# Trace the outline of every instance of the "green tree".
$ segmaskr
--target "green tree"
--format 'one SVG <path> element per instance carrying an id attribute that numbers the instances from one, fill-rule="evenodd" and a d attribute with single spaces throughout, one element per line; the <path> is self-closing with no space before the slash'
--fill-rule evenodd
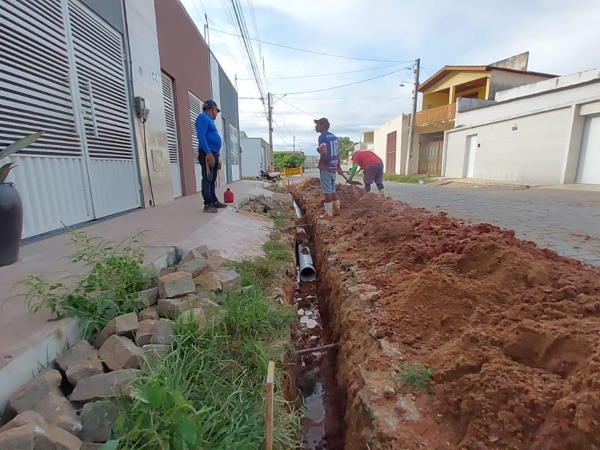
<path id="1" fill-rule="evenodd" d="M 302 167 L 306 158 L 303 154 L 281 153 L 274 153 L 274 160 L 275 166 L 282 168 L 291 168 Z"/>
<path id="2" fill-rule="evenodd" d="M 340 159 L 343 160 L 347 160 L 349 157 L 355 144 L 349 137 L 338 137 L 339 147 L 339 151 Z"/>

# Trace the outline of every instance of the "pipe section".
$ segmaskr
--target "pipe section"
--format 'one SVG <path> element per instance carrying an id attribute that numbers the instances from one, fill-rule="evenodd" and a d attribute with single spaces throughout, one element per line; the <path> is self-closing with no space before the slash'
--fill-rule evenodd
<path id="1" fill-rule="evenodd" d="M 302 217 L 302 213 L 301 210 L 295 200 L 294 199 L 293 204 L 294 208 L 297 218 L 301 218 Z"/>
<path id="2" fill-rule="evenodd" d="M 316 278 L 316 270 L 315 270 L 309 248 L 301 244 L 298 247 L 298 262 L 300 273 L 300 281 L 314 281 Z"/>

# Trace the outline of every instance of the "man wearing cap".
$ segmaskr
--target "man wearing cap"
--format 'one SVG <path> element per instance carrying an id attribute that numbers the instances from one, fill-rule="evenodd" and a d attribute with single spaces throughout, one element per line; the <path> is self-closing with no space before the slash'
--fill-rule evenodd
<path id="1" fill-rule="evenodd" d="M 384 196 L 385 194 L 383 182 L 383 173 L 384 165 L 382 160 L 373 152 L 369 150 L 360 150 L 354 152 L 352 156 L 353 165 L 349 173 L 349 181 L 362 169 L 364 172 L 364 179 L 365 191 L 370 192 L 372 183 L 375 182 L 380 194 Z"/>
<path id="2" fill-rule="evenodd" d="M 335 215 L 339 215 L 340 208 L 340 204 L 336 194 L 336 174 L 343 174 L 340 163 L 339 154 L 339 143 L 337 137 L 333 134 L 329 132 L 330 124 L 327 118 L 314 119 L 315 125 L 315 131 L 320 134 L 318 141 L 318 151 L 320 155 L 319 165 L 321 189 L 325 196 L 325 201 L 324 205 L 325 213 L 321 218 L 328 219 Z"/>
<path id="3" fill-rule="evenodd" d="M 198 157 L 202 170 L 202 180 L 201 187 L 204 203 L 204 207 L 203 211 L 209 213 L 218 213 L 217 208 L 226 208 L 226 205 L 218 200 L 216 196 L 215 189 L 218 171 L 222 168 L 219 159 L 222 140 L 215 125 L 215 120 L 220 110 L 216 102 L 212 100 L 205 100 L 203 107 L 203 112 L 197 118 L 195 122 L 199 148 L 199 153 Z"/>

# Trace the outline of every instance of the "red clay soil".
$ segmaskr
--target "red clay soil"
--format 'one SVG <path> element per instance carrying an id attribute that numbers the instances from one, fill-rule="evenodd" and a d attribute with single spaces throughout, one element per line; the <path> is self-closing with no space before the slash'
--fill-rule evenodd
<path id="1" fill-rule="evenodd" d="M 519 449 L 600 449 L 600 271 L 584 267 L 578 261 L 558 256 L 555 252 L 515 238 L 514 232 L 486 224 L 467 226 L 442 214 L 435 214 L 349 186 L 337 187 L 343 213 L 327 223 L 316 219 L 323 209 L 317 180 L 311 179 L 295 189 L 295 197 L 313 225 L 319 275 L 327 291 L 334 336 L 340 343 L 338 358 L 339 381 L 347 395 L 346 424 L 346 449 Z M 417 363 L 431 369 L 433 376 L 427 389 L 414 391 L 392 378 L 392 372 L 400 372 L 407 363 Z"/>

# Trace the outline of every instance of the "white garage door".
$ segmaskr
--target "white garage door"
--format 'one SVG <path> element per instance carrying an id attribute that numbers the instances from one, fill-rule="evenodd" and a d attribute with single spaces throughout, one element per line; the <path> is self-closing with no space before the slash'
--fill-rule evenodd
<path id="1" fill-rule="evenodd" d="M 577 178 L 577 183 L 600 184 L 600 116 L 593 116 L 587 118 L 585 123 L 581 148 Z"/>

